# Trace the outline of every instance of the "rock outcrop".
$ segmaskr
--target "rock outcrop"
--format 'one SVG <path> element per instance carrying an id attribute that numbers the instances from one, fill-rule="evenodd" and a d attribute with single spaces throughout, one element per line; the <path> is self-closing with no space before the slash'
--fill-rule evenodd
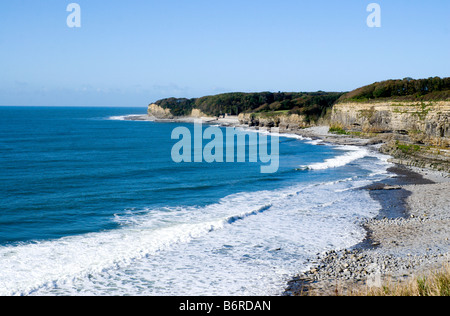
<path id="1" fill-rule="evenodd" d="M 171 112 L 170 109 L 165 109 L 161 107 L 156 104 L 150 104 L 148 107 L 148 115 L 159 119 L 173 119 L 174 117 Z"/>
<path id="2" fill-rule="evenodd" d="M 240 124 L 256 127 L 267 128 L 278 127 L 281 131 L 300 132 L 306 128 L 323 125 L 330 125 L 333 129 L 343 135 L 347 134 L 367 138 L 375 143 L 383 143 L 381 151 L 394 157 L 394 162 L 414 166 L 450 171 L 450 101 L 429 101 L 425 102 L 411 101 L 383 101 L 375 102 L 342 102 L 334 105 L 330 113 L 323 115 L 316 121 L 310 120 L 307 115 L 291 114 L 287 111 L 282 111 L 247 113 L 241 113 L 238 118 Z M 148 115 L 160 119 L 170 119 L 181 118 L 172 113 L 170 109 L 161 107 L 155 103 L 148 106 Z M 208 116 L 200 110 L 195 108 L 186 112 L 185 118 L 203 118 Z"/>
<path id="3" fill-rule="evenodd" d="M 207 117 L 209 116 L 207 115 L 200 110 L 198 109 L 193 109 L 190 116 L 194 118 L 198 118 Z"/>
<path id="4" fill-rule="evenodd" d="M 253 113 L 241 113 L 239 116 L 240 123 L 254 127 L 265 127 L 269 128 L 276 127 L 280 128 L 281 130 L 292 131 L 297 131 L 304 128 L 310 127 L 311 123 L 307 121 L 305 116 L 300 115 L 296 114 L 291 114 Z"/>
<path id="5" fill-rule="evenodd" d="M 411 142 L 425 145 L 446 147 L 450 146 L 450 102 L 441 101 L 439 102 L 397 102 L 375 103 L 346 103 L 336 104 L 333 108 L 331 120 L 331 125 L 338 126 L 346 130 L 351 131 L 369 133 L 390 133 L 407 136 Z"/>
<path id="6" fill-rule="evenodd" d="M 176 116 L 172 114 L 171 110 L 157 105 L 158 104 L 150 104 L 148 107 L 148 115 L 157 119 L 174 119 Z M 197 109 L 192 109 L 191 114 L 187 117 L 192 118 L 199 118 L 206 117 L 208 116 L 201 111 Z"/>
<path id="7" fill-rule="evenodd" d="M 450 101 L 440 101 L 438 102 L 390 102 L 368 103 L 339 103 L 333 107 L 330 125 L 341 129 L 351 134 L 373 137 L 377 137 L 385 143 L 380 150 L 395 157 L 395 162 L 420 167 L 430 167 L 435 169 L 450 170 Z"/>

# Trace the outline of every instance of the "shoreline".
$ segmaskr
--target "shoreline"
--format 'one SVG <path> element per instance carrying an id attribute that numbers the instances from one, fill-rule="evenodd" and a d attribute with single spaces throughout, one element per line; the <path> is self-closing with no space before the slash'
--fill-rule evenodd
<path id="1" fill-rule="evenodd" d="M 233 116 L 225 118 L 207 117 L 190 117 L 168 118 L 157 118 L 144 114 L 142 115 L 130 115 L 111 117 L 110 119 L 120 120 L 127 121 L 142 121 L 162 123 L 193 123 L 197 120 L 201 120 L 203 124 L 218 124 L 225 127 L 234 127 L 245 126 L 240 124 L 238 118 Z"/>
<path id="2" fill-rule="evenodd" d="M 362 189 L 368 190 L 371 197 L 380 203 L 381 208 L 377 216 L 361 223 L 367 234 L 363 241 L 347 249 L 335 250 L 320 254 L 311 263 L 311 268 L 307 271 L 300 272 L 287 283 L 283 296 L 314 295 L 322 296 L 337 295 L 352 295 L 354 291 L 376 287 L 381 287 L 387 282 L 404 282 L 450 263 L 450 198 L 448 187 L 450 183 L 450 174 L 443 172 L 401 165 L 391 160 L 392 166 L 387 170 L 396 175 Z M 376 138 L 367 139 L 330 134 L 327 126 L 309 128 L 302 130 L 280 130 L 280 133 L 295 134 L 313 140 L 321 140 L 323 144 L 360 146 L 377 151 L 382 142 Z M 205 124 L 212 123 L 227 127 L 242 127 L 260 130 L 241 123 L 236 118 L 224 119 L 206 118 L 150 119 L 143 116 L 135 120 L 143 120 L 159 122 L 177 122 L 192 123 L 197 119 L 202 119 Z"/>
<path id="3" fill-rule="evenodd" d="M 441 269 L 450 263 L 450 199 L 448 188 L 450 184 L 450 174 L 433 170 L 402 165 L 392 162 L 393 166 L 387 170 L 396 175 L 362 189 L 368 190 L 372 198 L 380 203 L 381 209 L 376 217 L 362 223 L 362 227 L 366 230 L 366 238 L 360 243 L 350 248 L 338 251 L 331 251 L 318 255 L 310 270 L 300 273 L 289 281 L 283 296 L 313 295 L 317 296 L 352 295 L 358 291 L 381 287 L 388 283 L 401 283 L 427 274 L 437 269 Z M 357 140 L 354 145 L 367 146 L 372 143 Z M 336 144 L 349 144 L 344 141 Z"/>
<path id="4" fill-rule="evenodd" d="M 450 197 L 449 193 L 450 173 L 400 164 L 393 159 L 388 159 L 392 166 L 387 170 L 395 176 L 362 188 L 368 190 L 372 199 L 379 202 L 381 208 L 377 216 L 361 223 L 366 232 L 366 238 L 358 244 L 346 249 L 319 254 L 309 271 L 303 272 L 292 278 L 287 284 L 283 296 L 293 296 L 309 294 L 321 296 L 340 295 L 349 295 L 362 289 L 381 288 L 384 284 L 392 282 L 406 282 L 441 268 L 450 263 Z M 361 146 L 377 152 L 383 142 L 377 138 L 361 138 L 350 136 L 330 134 L 329 127 L 321 126 L 296 131 L 280 129 L 280 133 L 290 133 L 314 140 L 321 140 L 323 144 L 347 146 Z M 249 127 L 238 122 L 234 124 L 227 124 L 222 126 Z"/>

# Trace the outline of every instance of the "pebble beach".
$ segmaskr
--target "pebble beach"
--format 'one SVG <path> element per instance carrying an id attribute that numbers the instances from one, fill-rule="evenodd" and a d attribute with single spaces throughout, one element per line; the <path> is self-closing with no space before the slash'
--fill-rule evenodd
<path id="1" fill-rule="evenodd" d="M 311 264 L 310 270 L 299 274 L 290 281 L 285 292 L 286 296 L 307 295 L 327 296 L 332 295 L 351 295 L 358 291 L 381 287 L 385 284 L 406 282 L 447 266 L 450 261 L 450 196 L 449 192 L 450 178 L 448 174 L 435 171 L 399 166 L 390 169 L 397 175 L 390 180 L 365 188 L 370 191 L 373 198 L 379 201 L 382 206 L 379 216 L 362 223 L 368 234 L 363 242 L 351 248 L 319 254 Z"/>
<path id="2" fill-rule="evenodd" d="M 288 282 L 284 296 L 310 295 L 350 295 L 362 289 L 379 288 L 388 283 L 401 283 L 448 266 L 450 262 L 450 174 L 431 170 L 393 164 L 389 171 L 395 176 L 365 188 L 375 201 L 379 201 L 381 208 L 377 217 L 361 222 L 367 233 L 366 239 L 359 244 L 347 249 L 334 250 L 318 254 L 315 260 L 311 260 L 309 270 L 301 272 Z M 378 151 L 379 139 L 361 138 L 330 134 L 328 126 L 319 126 L 293 132 L 307 138 L 338 145 L 364 146 L 371 150 Z M 226 121 L 214 120 L 214 123 L 226 126 L 242 126 L 235 117 Z M 204 118 L 204 123 L 212 123 Z M 293 131 L 280 131 L 292 133 Z"/>

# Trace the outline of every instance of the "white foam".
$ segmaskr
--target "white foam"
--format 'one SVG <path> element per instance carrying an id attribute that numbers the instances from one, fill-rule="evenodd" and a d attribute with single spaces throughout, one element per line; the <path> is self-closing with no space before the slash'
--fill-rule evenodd
<path id="1" fill-rule="evenodd" d="M 2 257 L 0 283 L 0 295 L 19 295 L 31 293 L 40 287 L 56 282 L 67 282 L 76 277 L 86 277 L 91 274 L 99 273 L 103 270 L 114 266 L 126 264 L 157 252 L 179 242 L 187 242 L 214 229 L 220 229 L 224 225 L 223 220 L 191 224 L 181 224 L 159 229 L 148 229 L 136 227 L 135 229 L 123 229 L 102 233 L 89 234 L 81 236 L 69 237 L 58 240 L 36 243 L 14 247 L 0 247 L 0 257 Z"/>
<path id="2" fill-rule="evenodd" d="M 121 224 L 121 229 L 64 238 L 57 240 L 0 248 L 0 295 L 51 295 L 55 294 L 84 295 L 262 295 L 280 294 L 287 278 L 306 267 L 306 259 L 321 251 L 351 246 L 364 238 L 365 233 L 356 221 L 356 217 L 373 217 L 380 207 L 365 191 L 351 190 L 366 184 L 367 180 L 349 178 L 329 182 L 295 186 L 279 190 L 234 194 L 206 207 L 180 207 L 161 210 L 144 210 L 133 216 L 133 211 L 116 216 L 116 221 Z"/>
<path id="3" fill-rule="evenodd" d="M 349 247 L 365 238 L 365 231 L 358 223 L 358 219 L 374 217 L 381 206 L 371 199 L 366 190 L 354 190 L 386 176 L 387 166 L 384 161 L 366 161 L 370 176 L 345 178 L 324 182 L 301 184 L 281 189 L 255 192 L 245 192 L 228 196 L 213 204 L 202 207 L 181 207 L 158 209 L 130 209 L 114 217 L 120 228 L 114 230 L 14 246 L 0 247 L 0 295 L 273 295 L 281 294 L 288 279 L 297 272 L 308 268 L 307 260 L 319 252 Z M 362 154 L 360 150 L 346 148 L 349 154 Z"/>
<path id="4" fill-rule="evenodd" d="M 335 168 L 342 167 L 351 163 L 357 160 L 371 155 L 369 150 L 365 149 L 367 148 L 352 146 L 346 146 L 342 147 L 338 147 L 337 149 L 348 151 L 344 154 L 331 158 L 327 159 L 323 162 L 311 164 L 306 166 L 301 166 L 300 169 L 319 170 L 323 170 L 331 168 Z"/>
<path id="5" fill-rule="evenodd" d="M 316 140 L 307 141 L 308 144 L 316 145 L 324 143 L 324 141 L 320 139 L 316 139 Z"/>
<path id="6" fill-rule="evenodd" d="M 110 120 L 119 120 L 121 121 L 126 120 L 127 116 L 112 116 L 107 118 Z"/>
<path id="7" fill-rule="evenodd" d="M 299 140 L 303 140 L 312 141 L 312 139 L 307 137 L 303 137 L 302 135 L 291 133 L 281 133 L 273 131 L 270 129 L 257 129 L 245 127 L 238 127 L 237 129 L 243 132 L 249 132 L 258 133 L 266 135 L 271 135 L 275 137 L 296 139 Z"/>
<path id="8" fill-rule="evenodd" d="M 130 121 L 148 121 L 152 119 L 146 115 L 123 115 L 121 116 L 113 116 L 106 118 L 109 120 Z"/>

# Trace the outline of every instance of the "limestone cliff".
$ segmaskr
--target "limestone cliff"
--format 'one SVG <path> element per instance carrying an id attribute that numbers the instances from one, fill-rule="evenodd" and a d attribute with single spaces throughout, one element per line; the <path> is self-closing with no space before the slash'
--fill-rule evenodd
<path id="1" fill-rule="evenodd" d="M 277 127 L 282 130 L 291 131 L 297 131 L 309 127 L 313 125 L 306 118 L 306 116 L 296 114 L 278 113 L 272 113 L 240 113 L 239 118 L 240 123 L 251 126 L 272 128 L 273 127 Z"/>
<path id="2" fill-rule="evenodd" d="M 330 125 L 342 129 L 351 134 L 363 135 L 380 138 L 385 143 L 382 148 L 383 152 L 393 155 L 400 162 L 411 165 L 431 167 L 448 170 L 450 161 L 450 101 L 428 102 L 395 102 L 388 101 L 373 103 L 338 103 L 333 107 Z"/>
<path id="3" fill-rule="evenodd" d="M 148 115 L 159 119 L 173 119 L 174 116 L 172 114 L 170 110 L 171 109 L 165 109 L 155 104 L 150 104 L 148 107 Z"/>
<path id="4" fill-rule="evenodd" d="M 190 117 L 197 118 L 208 117 L 207 115 L 200 110 L 198 109 L 193 109 L 191 113 Z"/>
<path id="5" fill-rule="evenodd" d="M 427 145 L 448 147 L 450 144 L 450 101 L 441 101 L 439 102 L 396 102 L 374 103 L 346 103 L 336 104 L 333 109 L 331 119 L 331 125 L 339 126 L 346 130 L 351 131 L 369 133 L 390 133 L 407 136 L 414 142 Z"/>
<path id="6" fill-rule="evenodd" d="M 148 115 L 152 117 L 154 117 L 158 119 L 174 119 L 175 115 L 172 114 L 171 110 L 166 108 L 166 109 L 161 107 L 156 104 L 150 104 L 148 107 Z M 206 117 L 208 116 L 201 111 L 197 109 L 192 109 L 191 114 L 187 117 L 196 118 Z"/>

